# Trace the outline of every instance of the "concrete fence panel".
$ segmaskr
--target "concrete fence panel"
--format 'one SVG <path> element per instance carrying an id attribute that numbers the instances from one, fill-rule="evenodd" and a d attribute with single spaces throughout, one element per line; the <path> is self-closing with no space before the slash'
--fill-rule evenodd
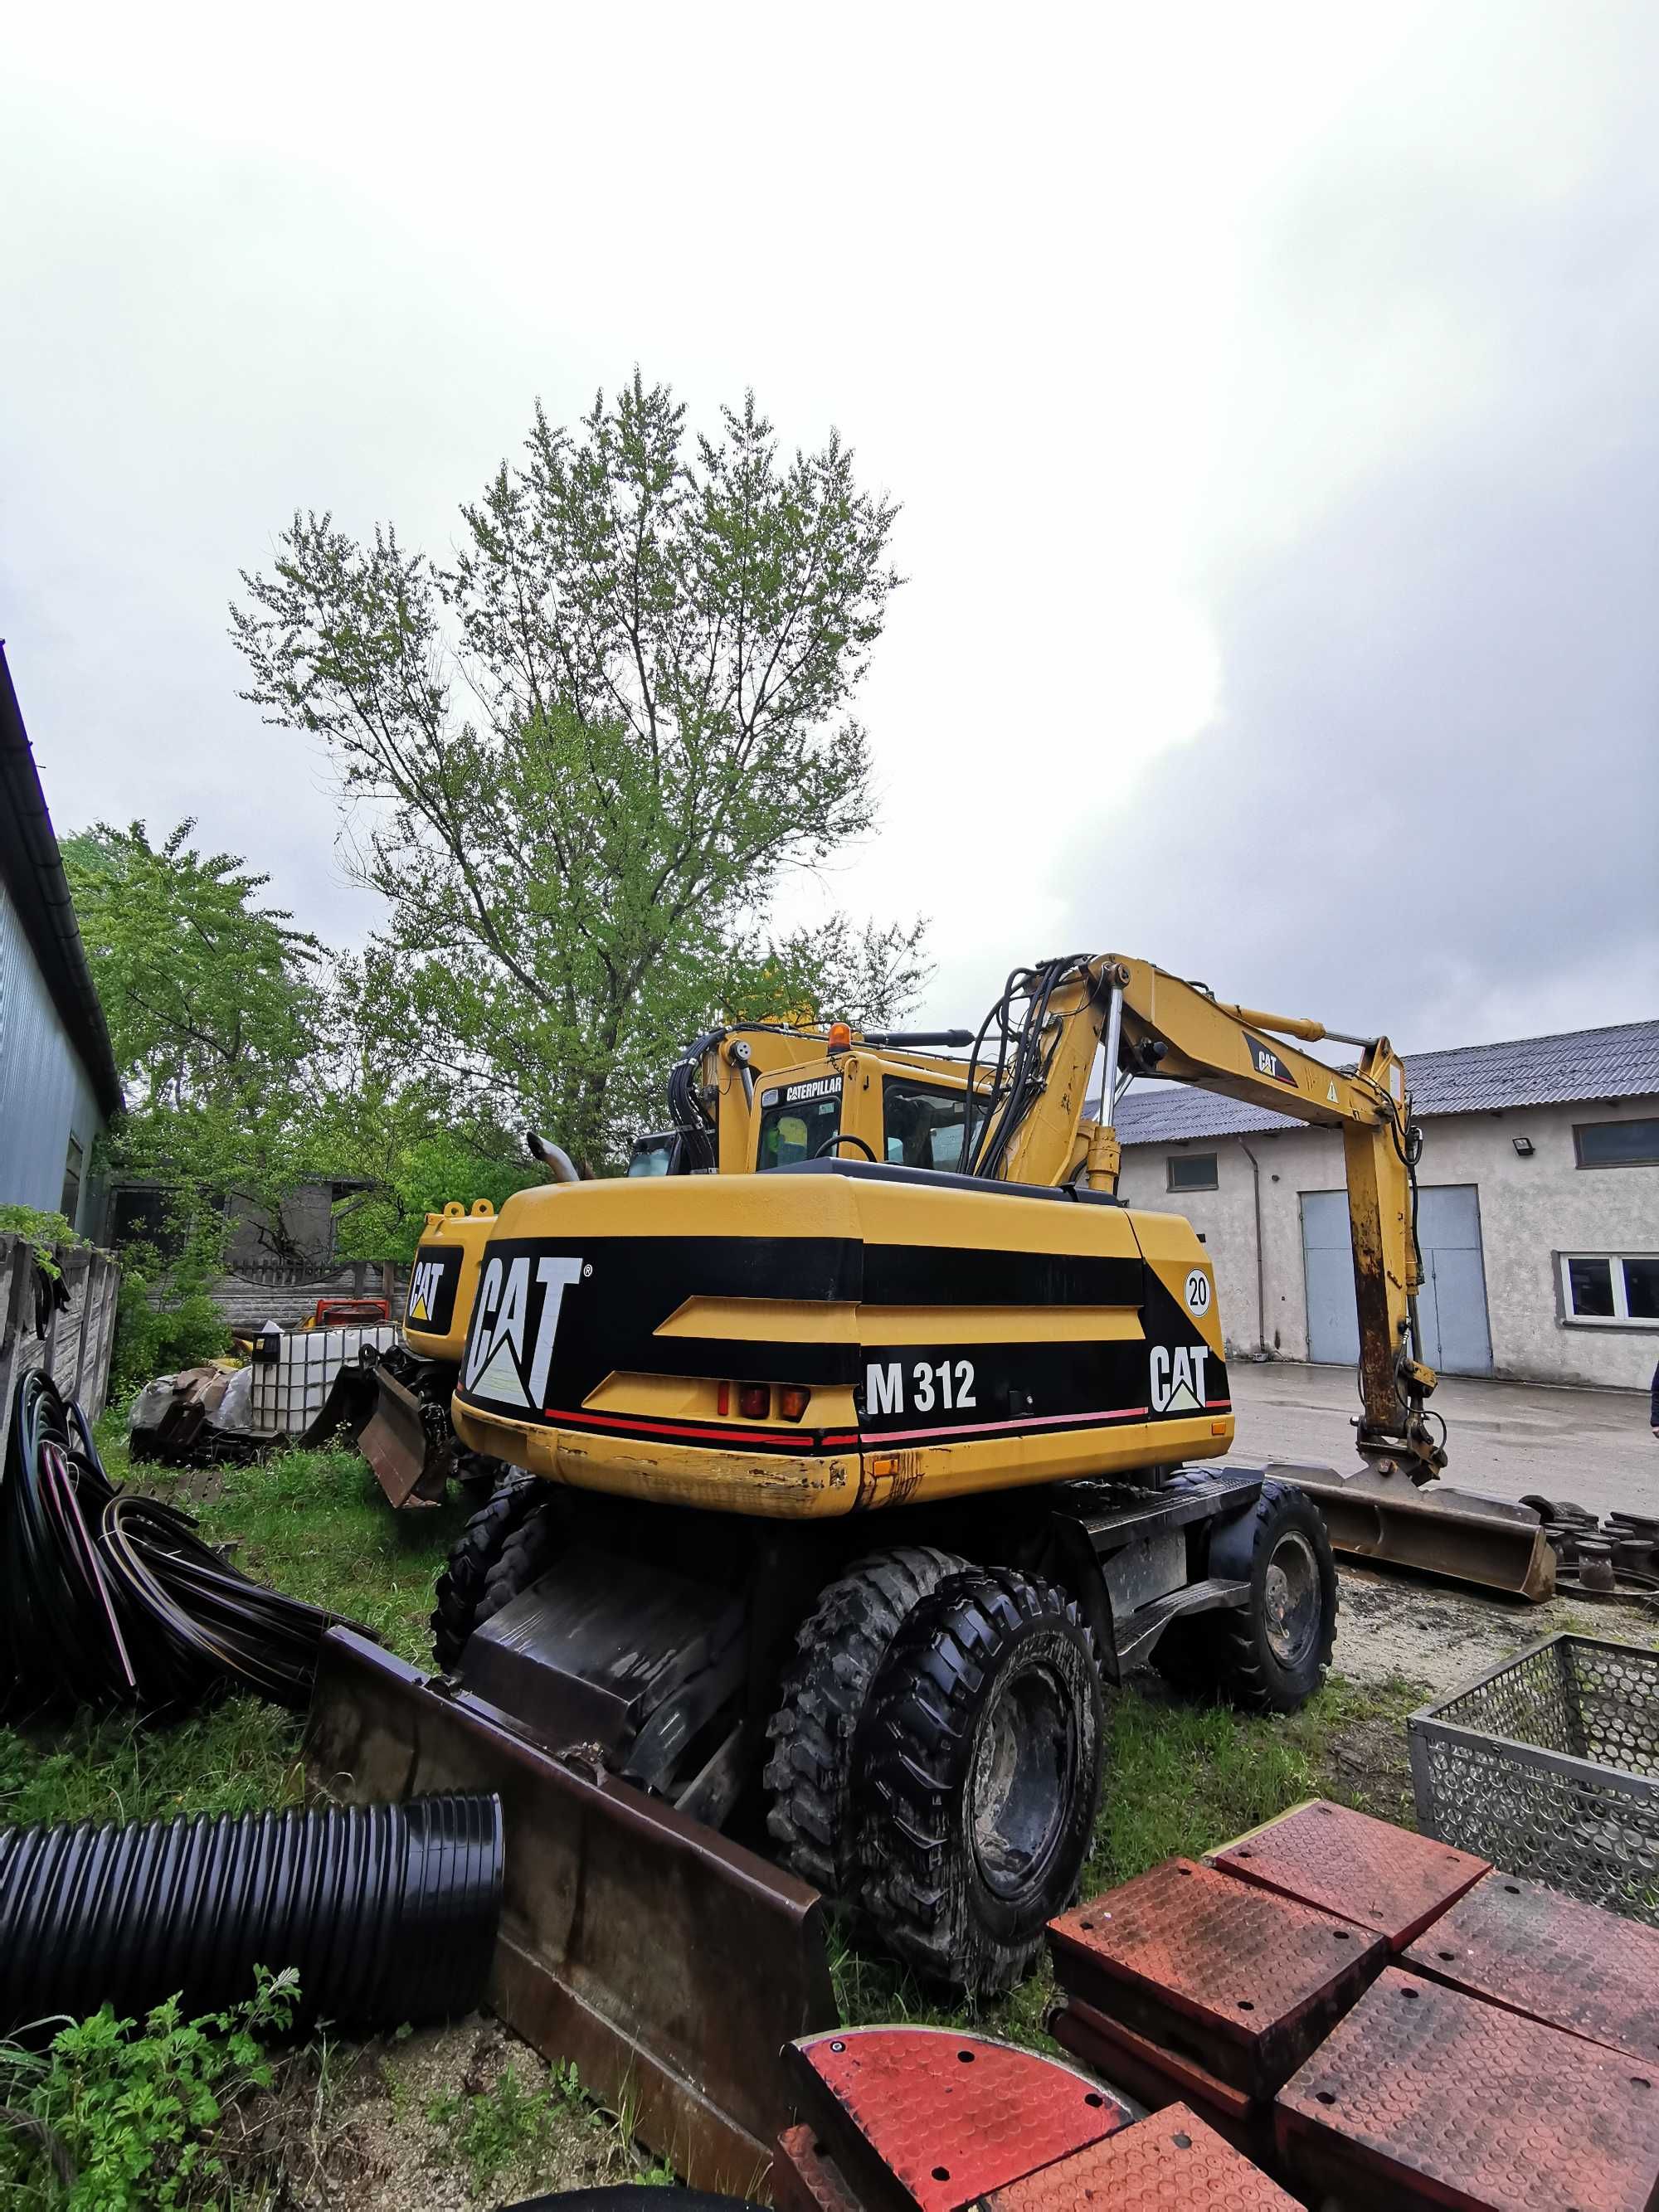
<path id="1" fill-rule="evenodd" d="M 17 1382 L 30 1370 L 46 1368 L 65 1398 L 78 1401 L 89 1419 L 95 1419 L 106 1404 L 121 1275 L 118 1264 L 109 1255 L 87 1247 L 59 1247 L 53 1255 L 69 1296 L 66 1306 L 52 1298 L 41 1331 L 42 1304 L 38 1291 L 39 1273 L 31 1244 L 20 1236 L 0 1234 L 0 1454 L 3 1453 Z"/>

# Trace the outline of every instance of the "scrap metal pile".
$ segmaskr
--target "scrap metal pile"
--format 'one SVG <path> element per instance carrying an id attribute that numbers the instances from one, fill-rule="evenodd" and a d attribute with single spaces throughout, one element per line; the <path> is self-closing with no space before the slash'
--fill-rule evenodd
<path id="1" fill-rule="evenodd" d="M 64 1400 L 48 1376 L 36 1370 L 19 1380 L 0 1485 L 0 1710 L 24 1713 L 70 1705 L 131 1707 L 151 1716 L 190 1710 L 235 1686 L 298 1710 L 308 1702 L 321 1638 L 341 1617 L 251 1582 L 204 1540 L 187 1514 L 116 1486 L 106 1474 L 81 1408 Z"/>
<path id="2" fill-rule="evenodd" d="M 1602 1522 L 1593 1511 L 1573 1501 L 1529 1494 L 1519 1503 L 1538 1512 L 1544 1537 L 1556 1559 L 1556 1589 L 1559 1593 L 1595 1599 L 1639 1593 L 1659 1594 L 1659 1518 L 1613 1511 Z"/>

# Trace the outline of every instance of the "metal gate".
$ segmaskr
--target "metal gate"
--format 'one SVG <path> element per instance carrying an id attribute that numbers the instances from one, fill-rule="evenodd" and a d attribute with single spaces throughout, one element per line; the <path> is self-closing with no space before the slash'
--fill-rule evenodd
<path id="1" fill-rule="evenodd" d="M 1442 1373 L 1490 1373 L 1492 1360 L 1477 1186 L 1423 1187 L 1420 1194 L 1419 1234 L 1425 1278 L 1419 1302 L 1423 1358 Z M 1314 1363 L 1357 1365 L 1358 1337 L 1346 1194 L 1340 1191 L 1301 1193 L 1310 1358 Z"/>

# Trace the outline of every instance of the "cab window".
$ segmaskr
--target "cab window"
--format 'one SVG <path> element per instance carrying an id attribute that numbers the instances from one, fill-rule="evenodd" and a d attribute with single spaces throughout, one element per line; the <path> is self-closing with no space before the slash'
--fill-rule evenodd
<path id="1" fill-rule="evenodd" d="M 928 1085 L 908 1078 L 886 1078 L 883 1091 L 885 1154 L 888 1164 L 953 1171 L 961 1170 L 967 1092 Z"/>
<path id="2" fill-rule="evenodd" d="M 832 1156 L 828 1141 L 838 1133 L 842 1097 L 838 1083 L 834 1091 L 817 1097 L 790 1100 L 786 1092 L 773 1103 L 763 1107 L 757 1164 L 759 1170 L 786 1166 L 818 1156 L 822 1147 L 825 1157 Z"/>

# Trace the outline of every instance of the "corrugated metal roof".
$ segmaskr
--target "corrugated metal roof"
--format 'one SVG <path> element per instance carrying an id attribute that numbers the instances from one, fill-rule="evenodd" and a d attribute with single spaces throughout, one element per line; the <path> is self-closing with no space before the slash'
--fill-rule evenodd
<path id="1" fill-rule="evenodd" d="M 1415 1111 L 1423 1117 L 1585 1101 L 1659 1096 L 1659 1019 L 1407 1056 Z M 1120 1103 L 1115 1127 L 1124 1144 L 1162 1142 L 1298 1127 L 1294 1119 L 1188 1086 L 1132 1090 Z"/>

